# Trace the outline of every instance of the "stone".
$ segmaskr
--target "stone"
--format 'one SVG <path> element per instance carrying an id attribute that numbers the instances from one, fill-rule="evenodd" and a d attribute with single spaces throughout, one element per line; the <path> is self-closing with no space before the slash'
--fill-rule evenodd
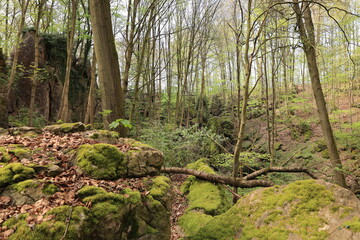
<path id="1" fill-rule="evenodd" d="M 68 133 L 81 132 L 85 131 L 85 126 L 84 124 L 80 122 L 75 122 L 77 123 L 66 123 L 55 125 L 51 125 L 47 126 L 42 130 L 51 132 L 55 134 L 61 134 Z"/>

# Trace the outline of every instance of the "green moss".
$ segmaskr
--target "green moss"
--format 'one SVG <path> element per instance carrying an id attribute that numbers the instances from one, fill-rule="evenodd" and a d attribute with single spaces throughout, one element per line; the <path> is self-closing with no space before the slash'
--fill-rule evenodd
<path id="1" fill-rule="evenodd" d="M 354 233 L 360 232 L 360 217 L 354 217 L 353 219 L 344 223 L 343 226 L 344 227 L 350 229 L 352 232 L 356 232 Z"/>
<path id="2" fill-rule="evenodd" d="M 108 193 L 103 188 L 99 187 L 90 186 L 86 186 L 82 188 L 76 193 L 79 198 L 84 198 L 90 196 L 92 196 L 98 194 L 103 194 Z"/>
<path id="3" fill-rule="evenodd" d="M 151 195 L 156 198 L 164 196 L 169 189 L 170 188 L 170 184 L 169 186 L 171 180 L 167 177 L 163 176 L 159 176 L 152 179 L 152 185 L 150 191 L 150 195 Z"/>
<path id="4" fill-rule="evenodd" d="M 3 187 L 7 185 L 31 178 L 34 174 L 35 173 L 34 169 L 25 166 L 20 163 L 11 163 L 4 166 L 6 167 L 0 168 L 0 187 Z"/>
<path id="5" fill-rule="evenodd" d="M 125 154 L 119 151 L 115 146 L 108 144 L 97 144 L 93 145 L 83 145 L 78 148 L 76 160 L 76 164 L 84 171 L 86 175 L 98 179 L 112 180 L 117 179 L 126 175 L 126 159 Z"/>
<path id="6" fill-rule="evenodd" d="M 213 217 L 209 215 L 199 212 L 195 211 L 191 211 L 184 214 L 184 215 L 180 217 L 179 222 L 180 225 L 184 231 L 187 237 L 188 236 L 192 236 L 196 234 L 200 228 L 206 225 Z"/>
<path id="7" fill-rule="evenodd" d="M 119 138 L 120 136 L 118 132 L 106 130 L 99 130 L 99 133 L 104 136 L 109 137 L 115 138 Z"/>
<path id="8" fill-rule="evenodd" d="M 141 195 L 139 191 L 132 191 L 131 189 L 127 188 L 123 190 L 123 194 L 126 199 L 127 202 L 130 203 L 137 203 L 141 202 Z"/>
<path id="9" fill-rule="evenodd" d="M 212 183 L 198 180 L 191 185 L 189 191 L 188 197 L 189 205 L 188 210 L 197 209 L 202 209 L 206 214 L 215 215 L 223 212 L 227 209 L 223 202 L 223 195 L 220 190 L 218 186 Z"/>
<path id="10" fill-rule="evenodd" d="M 82 199 L 83 202 L 90 202 L 94 205 L 98 203 L 105 202 L 109 202 L 110 204 L 117 205 L 121 205 L 125 203 L 127 201 L 125 196 L 123 195 L 105 191 L 103 188 L 98 187 L 86 186 L 77 192 L 77 196 Z M 134 201 L 134 200 L 137 196 L 135 198 L 135 193 L 131 193 L 131 197 L 130 195 L 128 195 L 129 201 Z M 128 192 L 130 192 L 129 189 Z"/>
<path id="11" fill-rule="evenodd" d="M 35 188 L 39 186 L 39 182 L 31 179 L 30 179 L 28 180 L 27 180 L 11 185 L 11 188 L 19 192 L 21 192 L 29 188 Z"/>
<path id="12" fill-rule="evenodd" d="M 8 153 L 7 149 L 3 147 L 0 147 L 0 162 L 2 162 L 6 163 L 10 161 L 11 160 L 11 156 Z"/>
<path id="13" fill-rule="evenodd" d="M 32 151 L 30 149 L 22 147 L 15 147 L 17 148 L 9 149 L 8 152 L 14 154 L 16 157 L 20 159 L 25 158 L 30 158 L 32 154 Z"/>
<path id="14" fill-rule="evenodd" d="M 113 215 L 119 214 L 119 206 L 112 204 L 108 202 L 102 202 L 97 204 L 92 208 L 91 212 L 92 216 L 98 221 L 100 221 L 106 217 L 107 218 L 111 217 Z"/>
<path id="15" fill-rule="evenodd" d="M 199 209 L 203 210 L 206 214 L 215 215 L 225 212 L 230 206 L 230 202 L 228 200 L 225 196 L 224 189 L 220 186 L 206 181 L 200 180 L 192 176 L 185 181 L 181 187 L 181 191 L 184 193 L 188 193 L 187 197 L 189 202 L 189 206 L 187 210 Z M 207 164 L 207 159 L 202 158 L 193 163 L 186 165 L 187 168 L 205 172 L 212 174 L 216 174 Z"/>
<path id="16" fill-rule="evenodd" d="M 49 195 L 53 195 L 55 193 L 59 191 L 59 189 L 56 185 L 52 184 L 45 184 L 42 190 L 43 193 Z"/>
<path id="17" fill-rule="evenodd" d="M 294 234 L 299 236 L 303 239 L 311 239 L 318 240 L 327 238 L 328 234 L 325 230 L 319 231 L 327 222 L 317 215 L 320 209 L 333 203 L 334 199 L 333 194 L 322 185 L 318 184 L 313 180 L 305 180 L 292 183 L 285 187 L 273 187 L 256 194 L 259 195 L 250 197 L 257 200 L 249 202 L 242 199 L 226 213 L 216 216 L 197 232 L 193 239 L 231 239 L 236 236 L 242 239 L 288 239 L 290 234 Z M 291 225 L 291 230 L 287 227 Z"/>

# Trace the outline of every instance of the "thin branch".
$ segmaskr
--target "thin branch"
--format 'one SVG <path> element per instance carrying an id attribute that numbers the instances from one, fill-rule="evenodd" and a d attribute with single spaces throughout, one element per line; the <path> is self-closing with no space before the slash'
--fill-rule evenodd
<path id="1" fill-rule="evenodd" d="M 301 172 L 305 173 L 314 179 L 317 179 L 317 177 L 311 172 L 307 169 L 299 167 L 292 168 L 282 167 L 267 167 L 269 168 L 264 168 L 252 173 L 248 175 L 243 178 L 245 180 L 250 180 L 254 179 L 259 176 L 269 172 Z"/>

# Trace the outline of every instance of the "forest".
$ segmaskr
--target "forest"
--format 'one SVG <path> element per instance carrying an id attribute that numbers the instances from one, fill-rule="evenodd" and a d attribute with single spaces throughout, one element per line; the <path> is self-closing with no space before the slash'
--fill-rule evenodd
<path id="1" fill-rule="evenodd" d="M 0 7 L 0 239 L 217 239 L 360 239 L 360 75 L 360 0 L 290 0 L 2 0 Z"/>

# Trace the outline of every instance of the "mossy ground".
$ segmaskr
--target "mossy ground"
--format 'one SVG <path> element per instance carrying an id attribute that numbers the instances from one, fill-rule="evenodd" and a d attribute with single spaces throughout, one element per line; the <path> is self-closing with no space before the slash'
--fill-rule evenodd
<path id="1" fill-rule="evenodd" d="M 33 168 L 27 167 L 20 163 L 12 163 L 8 164 L 2 168 L 0 168 L 0 187 L 4 187 L 13 183 L 19 182 L 30 178 L 35 174 L 35 172 Z"/>
<path id="2" fill-rule="evenodd" d="M 197 232 L 191 239 L 215 239 L 219 240 L 224 239 L 269 239 L 288 240 L 291 233 L 299 236 L 303 239 L 312 239 L 316 240 L 325 239 L 329 234 L 324 230 L 319 230 L 326 224 L 326 220 L 320 217 L 318 213 L 321 208 L 333 203 L 334 197 L 332 193 L 324 186 L 317 183 L 313 180 L 305 180 L 292 183 L 285 187 L 275 186 L 260 192 L 257 196 L 252 196 L 250 201 L 245 198 L 242 199 L 228 211 L 222 215 L 216 216 Z"/>
<path id="3" fill-rule="evenodd" d="M 76 163 L 79 167 L 79 168 L 85 172 L 85 174 L 96 179 L 113 180 L 117 179 L 126 175 L 126 159 L 125 154 L 119 151 L 115 146 L 108 144 L 97 144 L 93 145 L 83 145 L 79 147 L 77 152 Z"/>

